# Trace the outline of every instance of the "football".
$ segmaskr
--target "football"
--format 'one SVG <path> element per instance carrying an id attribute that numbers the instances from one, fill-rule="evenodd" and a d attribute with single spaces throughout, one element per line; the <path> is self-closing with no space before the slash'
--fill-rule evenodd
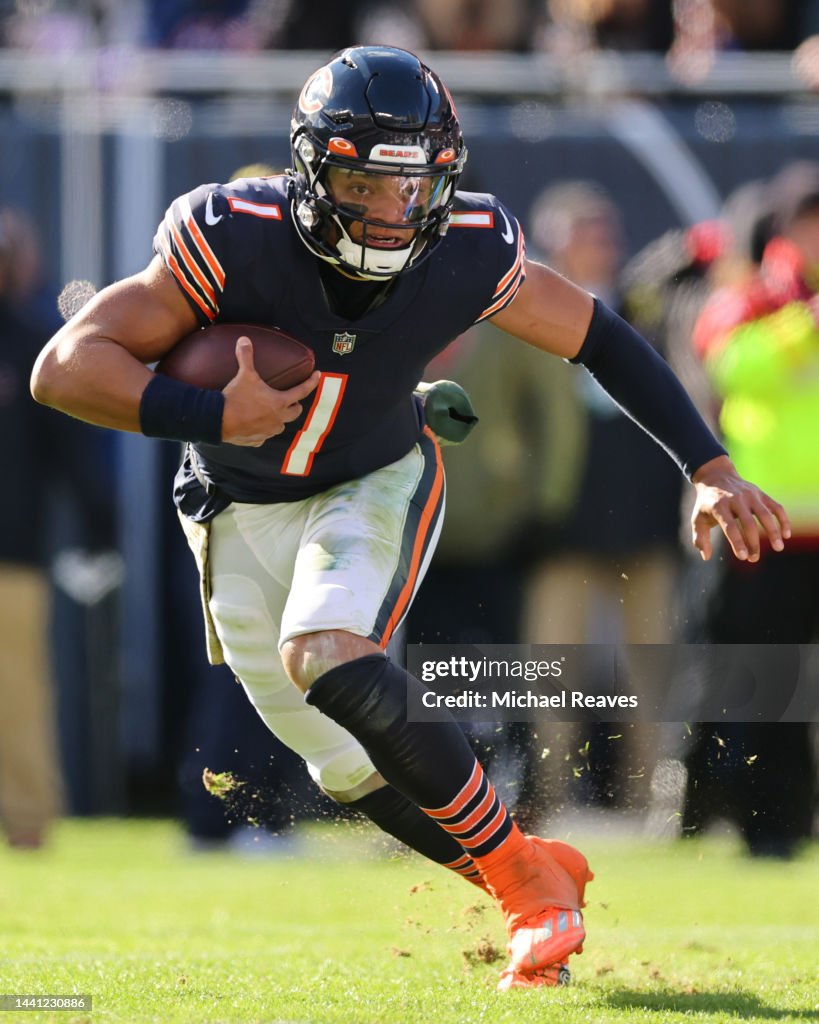
<path id="1" fill-rule="evenodd" d="M 306 379 L 314 370 L 314 354 L 307 346 L 277 329 L 253 324 L 235 323 L 218 323 L 198 330 L 179 341 L 156 365 L 156 372 L 201 388 L 222 390 L 236 374 L 238 367 L 235 351 L 237 339 L 242 336 L 249 337 L 253 345 L 255 368 L 260 377 L 271 387 L 282 390 L 292 387 Z"/>

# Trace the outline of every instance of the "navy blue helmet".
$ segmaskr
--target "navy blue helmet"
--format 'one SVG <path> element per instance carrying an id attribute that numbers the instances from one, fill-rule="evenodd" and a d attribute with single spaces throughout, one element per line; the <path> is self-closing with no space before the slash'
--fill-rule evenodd
<path id="1" fill-rule="evenodd" d="M 446 232 L 455 190 L 466 160 L 466 150 L 452 97 L 438 76 L 409 51 L 387 46 L 361 46 L 344 49 L 310 76 L 300 94 L 291 125 L 293 218 L 303 242 L 318 256 L 363 279 L 384 280 L 416 266 L 433 251 Z"/>

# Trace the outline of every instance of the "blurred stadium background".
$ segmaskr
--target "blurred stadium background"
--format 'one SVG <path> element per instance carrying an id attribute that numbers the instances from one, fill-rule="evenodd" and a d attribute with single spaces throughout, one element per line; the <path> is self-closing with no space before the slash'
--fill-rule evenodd
<path id="1" fill-rule="evenodd" d="M 261 161 L 278 169 L 288 166 L 289 114 L 302 81 L 336 49 L 360 39 L 415 47 L 439 72 L 456 98 L 470 152 L 467 187 L 498 193 L 526 226 L 535 199 L 546 186 L 567 179 L 592 179 L 606 188 L 622 212 L 626 256 L 633 256 L 665 232 L 718 218 L 724 199 L 745 182 L 769 178 L 794 159 L 819 160 L 819 2 L 779 0 L 747 5 L 712 0 L 539 0 L 335 3 L 261 0 L 195 2 L 7 0 L 0 7 L 5 46 L 0 52 L 0 203 L 27 216 L 40 239 L 42 268 L 36 295 L 46 322 L 57 308 L 68 314 L 93 290 L 141 268 L 150 257 L 152 235 L 170 199 L 204 181 L 225 181 L 241 166 Z M 193 568 L 177 534 L 168 496 L 177 450 L 142 438 L 88 431 L 86 454 L 110 499 L 113 531 L 103 544 L 86 543 L 83 498 L 64 486 L 51 488 L 46 538 L 53 603 L 51 641 L 60 759 L 69 814 L 180 813 L 180 763 L 198 744 L 191 706 L 207 688 Z"/>

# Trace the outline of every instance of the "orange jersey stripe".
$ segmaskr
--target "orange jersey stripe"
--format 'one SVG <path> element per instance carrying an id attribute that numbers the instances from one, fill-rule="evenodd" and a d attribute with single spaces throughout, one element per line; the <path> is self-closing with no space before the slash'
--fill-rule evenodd
<path id="1" fill-rule="evenodd" d="M 199 295 L 191 286 L 172 252 L 163 244 L 163 252 L 166 264 L 183 289 L 195 302 L 208 318 L 211 321 L 215 319 L 215 313 L 207 306 Z"/>
<path id="2" fill-rule="evenodd" d="M 213 288 L 197 265 L 178 229 L 170 220 L 168 226 L 172 234 L 183 263 L 188 269 L 195 282 L 204 294 L 206 299 L 212 307 L 214 312 L 218 312 L 218 301 Z"/>
<path id="3" fill-rule="evenodd" d="M 180 202 L 183 215 L 182 219 L 201 255 L 213 275 L 215 281 L 220 289 L 224 289 L 225 274 L 221 265 L 199 227 L 192 213 L 189 202 L 185 196 Z"/>
<path id="4" fill-rule="evenodd" d="M 507 289 L 505 294 L 481 313 L 477 321 L 484 319 L 501 308 L 513 298 L 517 291 L 525 276 L 523 267 L 521 264 L 518 269 L 518 279 Z"/>
<path id="5" fill-rule="evenodd" d="M 436 819 L 445 819 L 453 816 L 460 810 L 474 797 L 480 786 L 484 776 L 483 771 L 477 760 L 467 783 L 450 803 L 442 808 L 434 809 L 422 808 L 427 815 Z"/>
<path id="6" fill-rule="evenodd" d="M 185 221 L 185 225 L 189 231 L 196 245 L 206 262 L 220 289 L 224 289 L 225 277 L 225 273 L 207 241 L 196 223 L 195 219 L 191 215 L 191 218 Z"/>
<path id="7" fill-rule="evenodd" d="M 421 563 L 424 546 L 432 521 L 432 517 L 443 489 L 444 477 L 440 447 L 435 436 L 426 425 L 423 432 L 433 441 L 436 455 L 436 472 L 430 494 L 421 516 L 412 553 L 407 581 L 401 591 L 389 619 L 379 646 L 383 649 L 387 646 L 393 632 L 400 621 L 412 595 Z"/>
<path id="8" fill-rule="evenodd" d="M 494 293 L 493 297 L 497 296 L 501 293 L 512 278 L 520 264 L 523 257 L 523 233 L 519 232 L 517 251 L 515 261 L 507 273 L 500 281 Z"/>

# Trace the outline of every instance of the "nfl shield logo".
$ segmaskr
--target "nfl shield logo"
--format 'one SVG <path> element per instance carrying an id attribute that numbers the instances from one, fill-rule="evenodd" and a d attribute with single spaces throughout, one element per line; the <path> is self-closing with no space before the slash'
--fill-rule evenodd
<path id="1" fill-rule="evenodd" d="M 346 332 L 342 333 L 336 333 L 333 340 L 332 349 L 335 354 L 344 355 L 351 353 L 355 345 L 357 335 Z"/>

